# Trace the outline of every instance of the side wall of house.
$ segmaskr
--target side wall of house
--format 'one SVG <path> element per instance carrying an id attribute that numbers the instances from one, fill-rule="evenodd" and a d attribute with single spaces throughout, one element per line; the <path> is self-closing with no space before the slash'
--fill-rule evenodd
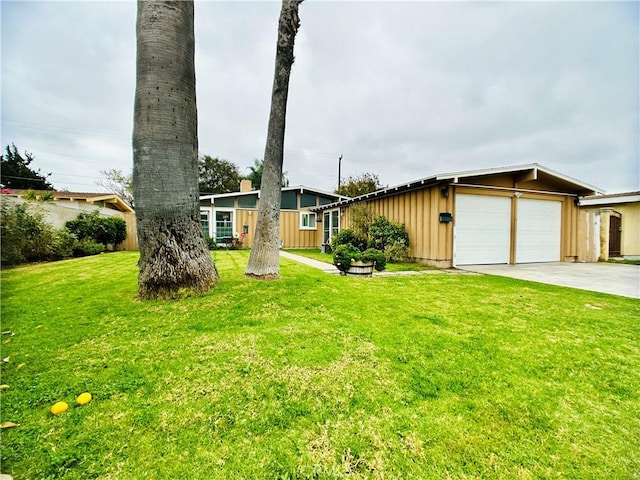
<path id="1" fill-rule="evenodd" d="M 452 190 L 447 188 L 446 198 L 440 187 L 436 186 L 371 200 L 366 202 L 371 211 L 392 221 L 404 224 L 409 235 L 410 247 L 410 256 L 418 261 L 444 267 L 450 266 L 453 254 L 453 228 L 451 223 L 441 223 L 439 219 L 440 213 L 452 213 L 454 204 Z M 343 209 L 341 217 L 341 228 L 349 228 L 351 221 L 351 210 L 349 206 Z"/>
<path id="2" fill-rule="evenodd" d="M 42 212 L 45 222 L 52 225 L 56 229 L 63 229 L 68 221 L 75 220 L 80 213 L 89 213 L 93 211 L 98 210 L 101 216 L 108 217 L 119 217 L 125 220 L 127 228 L 127 240 L 118 246 L 118 250 L 138 250 L 135 213 L 128 213 L 83 202 L 68 202 L 64 201 L 48 202 L 35 202 L 27 201 L 21 198 L 3 196 L 2 201 L 7 201 L 17 203 L 28 203 L 34 208 Z"/>
<path id="3" fill-rule="evenodd" d="M 511 199 L 511 241 L 510 262 L 515 263 L 516 253 L 517 215 L 517 203 L 519 198 L 526 199 L 561 201 L 561 244 L 560 260 L 567 262 L 578 261 L 583 243 L 580 236 L 579 223 L 580 212 L 576 204 L 574 195 L 553 192 L 555 185 L 545 183 L 539 180 L 517 179 L 507 175 L 482 180 L 489 185 L 480 183 L 463 186 L 454 184 L 449 186 L 437 185 L 376 199 L 366 200 L 366 205 L 375 213 L 396 222 L 405 224 L 410 240 L 410 255 L 418 261 L 442 267 L 451 267 L 453 263 L 455 212 L 455 197 L 459 194 L 469 194 L 506 197 Z M 341 208 L 341 229 L 351 226 L 351 205 Z M 453 222 L 449 223 L 440 222 L 440 213 L 453 213 Z M 511 189 L 519 187 L 524 184 L 523 188 L 534 191 L 521 191 L 517 193 Z"/>
<path id="4" fill-rule="evenodd" d="M 300 211 L 286 210 L 281 210 L 280 217 L 280 237 L 283 243 L 283 248 L 318 248 L 319 242 L 319 232 L 321 232 L 321 223 L 317 223 L 316 229 L 300 229 Z M 256 227 L 257 209 L 236 209 L 236 228 L 240 234 L 245 226 L 248 233 L 243 241 L 243 247 L 248 248 L 252 248 Z"/>

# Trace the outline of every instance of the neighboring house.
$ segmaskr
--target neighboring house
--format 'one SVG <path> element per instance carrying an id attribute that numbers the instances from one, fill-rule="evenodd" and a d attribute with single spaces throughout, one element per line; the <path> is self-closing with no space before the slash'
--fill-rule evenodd
<path id="1" fill-rule="evenodd" d="M 108 193 L 86 193 L 53 191 L 53 201 L 45 201 L 39 203 L 43 210 L 45 221 L 57 228 L 63 228 L 67 221 L 74 220 L 79 213 L 99 210 L 101 216 L 116 216 L 124 219 L 127 226 L 127 239 L 117 248 L 121 250 L 134 250 L 138 249 L 137 242 L 136 223 L 134 209 L 117 195 Z M 28 194 L 29 190 L 9 189 L 4 189 L 2 193 L 3 198 L 11 199 L 18 202 L 25 201 L 23 197 Z M 36 198 L 47 198 L 42 196 L 51 192 L 35 191 Z"/>
<path id="2" fill-rule="evenodd" d="M 323 218 L 324 235 L 320 241 L 326 244 L 339 229 L 350 227 L 350 206 L 364 202 L 373 212 L 405 225 L 410 239 L 410 255 L 421 262 L 443 267 L 476 264 L 506 264 L 561 261 L 570 262 L 585 260 L 586 249 L 579 231 L 578 197 L 600 193 L 598 188 L 536 164 L 444 174 L 423 178 L 354 198 L 323 205 L 310 209 Z"/>
<path id="3" fill-rule="evenodd" d="M 587 241 L 586 256 L 586 261 L 607 260 L 614 257 L 620 257 L 628 259 L 640 259 L 640 191 L 613 194 L 588 196 L 580 198 L 580 207 L 583 214 L 582 220 L 584 235 Z"/>
<path id="4" fill-rule="evenodd" d="M 241 241 L 243 247 L 251 247 L 254 239 L 258 206 L 260 199 L 260 191 L 251 189 L 250 181 L 242 180 L 239 192 L 205 195 L 200 196 L 200 206 L 201 220 L 204 233 L 215 240 L 219 244 L 231 244 L 234 238 Z M 347 197 L 303 186 L 282 188 L 280 220 L 280 236 L 283 248 L 312 248 L 318 246 L 322 225 L 321 219 L 310 209 L 348 198 Z"/>

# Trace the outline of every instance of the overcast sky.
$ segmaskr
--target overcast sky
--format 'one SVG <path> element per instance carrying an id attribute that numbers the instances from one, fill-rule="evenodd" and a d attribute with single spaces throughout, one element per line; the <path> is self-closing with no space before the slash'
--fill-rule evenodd
<path id="1" fill-rule="evenodd" d="M 639 2 L 354 2 L 307 0 L 300 7 L 301 26 L 296 42 L 289 96 L 284 166 L 291 184 L 334 190 L 337 182 L 338 158 L 342 153 L 342 177 L 373 172 L 388 186 L 440 173 L 532 163 L 537 163 L 613 193 L 640 189 L 639 158 Z M 96 191 L 101 170 L 116 168 L 128 173 L 132 167 L 131 139 L 135 80 L 135 2 L 17 2 L 2 0 L 2 145 L 12 144 L 35 155 L 34 167 L 53 173 L 50 180 L 58 190 Z M 231 160 L 246 174 L 254 159 L 263 157 L 272 85 L 279 2 L 196 1 L 196 66 L 200 153 Z"/>

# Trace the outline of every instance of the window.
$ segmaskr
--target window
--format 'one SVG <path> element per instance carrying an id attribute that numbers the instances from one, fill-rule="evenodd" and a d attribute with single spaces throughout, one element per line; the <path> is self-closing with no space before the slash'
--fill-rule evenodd
<path id="1" fill-rule="evenodd" d="M 300 229 L 304 229 L 315 230 L 316 228 L 316 213 L 306 212 L 300 212 Z"/>
<path id="2" fill-rule="evenodd" d="M 229 243 L 233 240 L 234 224 L 233 220 L 234 212 L 229 210 L 215 210 L 215 237 L 216 243 Z"/>
<path id="3" fill-rule="evenodd" d="M 210 232 L 209 227 L 210 223 L 209 218 L 209 212 L 207 211 L 201 211 L 200 214 L 201 225 L 203 232 L 206 236 L 210 236 Z"/>

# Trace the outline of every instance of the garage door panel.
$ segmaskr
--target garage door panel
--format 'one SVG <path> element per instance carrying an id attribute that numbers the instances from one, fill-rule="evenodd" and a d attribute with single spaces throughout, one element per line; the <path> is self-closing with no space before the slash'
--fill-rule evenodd
<path id="1" fill-rule="evenodd" d="M 504 197 L 464 194 L 456 195 L 455 227 L 455 265 L 482 264 L 496 264 L 509 262 L 510 243 L 511 203 L 509 198 Z"/>
<path id="2" fill-rule="evenodd" d="M 516 233 L 516 263 L 550 262 L 560 261 L 561 253 L 561 202 L 555 201 L 528 199 L 518 199 Z"/>

